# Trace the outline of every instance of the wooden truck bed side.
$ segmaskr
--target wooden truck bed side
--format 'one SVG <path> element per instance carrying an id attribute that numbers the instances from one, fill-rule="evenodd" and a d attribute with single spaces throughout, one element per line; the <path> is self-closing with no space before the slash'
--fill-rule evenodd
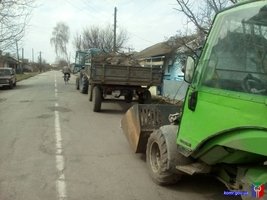
<path id="1" fill-rule="evenodd" d="M 158 86 L 162 83 L 163 71 L 161 67 L 151 67 L 131 66 L 113 65 L 109 65 L 105 64 L 101 65 L 97 64 L 99 65 L 93 65 L 86 70 L 89 72 L 89 82 L 93 84 L 117 85 L 142 86 Z"/>

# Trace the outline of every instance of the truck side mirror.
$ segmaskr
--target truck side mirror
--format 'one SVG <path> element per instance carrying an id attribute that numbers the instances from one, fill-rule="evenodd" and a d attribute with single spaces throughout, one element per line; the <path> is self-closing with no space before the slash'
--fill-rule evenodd
<path id="1" fill-rule="evenodd" d="M 193 76 L 195 69 L 195 61 L 193 57 L 189 56 L 188 57 L 186 63 L 186 65 L 184 71 L 185 75 L 184 73 L 184 80 L 189 83 L 191 83 L 193 78 Z"/>

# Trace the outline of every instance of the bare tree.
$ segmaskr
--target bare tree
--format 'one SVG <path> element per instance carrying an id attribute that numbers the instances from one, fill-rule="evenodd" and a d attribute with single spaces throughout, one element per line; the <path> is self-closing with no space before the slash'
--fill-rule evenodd
<path id="1" fill-rule="evenodd" d="M 52 36 L 50 40 L 50 43 L 53 47 L 54 45 L 55 51 L 57 56 L 62 55 L 64 56 L 66 60 L 69 60 L 68 56 L 67 47 L 68 41 L 69 43 L 70 31 L 68 25 L 63 22 L 58 22 L 54 28 L 52 32 Z"/>
<path id="2" fill-rule="evenodd" d="M 116 42 L 116 49 L 119 50 L 125 45 L 129 38 L 128 33 L 125 29 L 121 29 L 118 33 L 117 35 Z"/>
<path id="3" fill-rule="evenodd" d="M 109 25 L 104 28 L 101 28 L 97 26 L 93 26 L 85 28 L 81 34 L 76 33 L 76 34 L 74 38 L 73 43 L 76 49 L 80 50 L 81 49 L 98 48 L 109 52 L 113 50 L 113 42 L 114 40 L 113 31 L 112 27 Z M 126 30 L 121 29 L 117 35 L 116 44 L 116 48 L 118 51 L 123 48 L 128 39 L 128 35 Z"/>
<path id="4" fill-rule="evenodd" d="M 198 1 L 190 0 L 176 0 L 178 4 L 178 8 L 174 8 L 178 11 L 184 14 L 189 20 L 191 22 L 194 24 L 199 33 L 203 33 L 205 35 L 207 34 L 212 22 L 212 20 L 215 14 L 226 7 L 237 2 L 237 0 L 202 0 Z"/>
<path id="5" fill-rule="evenodd" d="M 57 67 L 60 69 L 61 69 L 65 66 L 68 65 L 68 61 L 64 59 L 60 58 L 57 60 L 58 65 L 57 63 Z"/>
<path id="6" fill-rule="evenodd" d="M 34 8 L 35 0 L 0 0 L 0 49 L 3 50 L 9 49 L 12 45 L 13 47 L 17 40 L 18 41 L 21 40 L 24 35 L 25 29 L 28 22 L 32 9 Z"/>
<path id="7" fill-rule="evenodd" d="M 101 39 L 101 30 L 100 28 L 96 26 L 93 26 L 89 28 L 85 28 L 83 31 L 83 36 L 82 45 L 83 49 L 86 49 L 94 47 L 95 48 L 102 48 Z"/>
<path id="8" fill-rule="evenodd" d="M 167 43 L 172 49 L 176 49 L 182 47 L 185 54 L 189 55 L 193 55 L 197 57 L 199 56 L 199 51 L 211 26 L 214 15 L 223 9 L 237 2 L 237 0 L 202 0 L 198 1 L 190 0 L 176 0 L 179 6 L 175 9 L 186 16 L 188 20 L 187 26 L 190 26 L 189 23 L 193 24 L 195 28 L 192 33 L 187 28 L 185 32 L 180 32 L 176 35 L 168 39 Z"/>
<path id="9" fill-rule="evenodd" d="M 76 50 L 81 50 L 82 48 L 82 35 L 77 32 L 76 31 L 76 35 L 74 37 L 72 42 L 74 47 L 75 47 Z"/>

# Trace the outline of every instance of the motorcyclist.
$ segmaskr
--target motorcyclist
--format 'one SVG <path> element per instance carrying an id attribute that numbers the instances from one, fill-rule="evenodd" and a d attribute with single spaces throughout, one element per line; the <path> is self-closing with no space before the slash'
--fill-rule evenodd
<path id="1" fill-rule="evenodd" d="M 70 67 L 66 66 L 64 66 L 62 70 L 62 72 L 64 75 L 64 77 L 67 76 L 70 78 L 70 75 L 71 71 Z"/>

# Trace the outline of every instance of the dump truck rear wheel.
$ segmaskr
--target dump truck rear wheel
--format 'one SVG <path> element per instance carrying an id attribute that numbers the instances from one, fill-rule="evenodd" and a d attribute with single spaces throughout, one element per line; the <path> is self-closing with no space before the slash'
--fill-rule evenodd
<path id="1" fill-rule="evenodd" d="M 89 101 L 92 102 L 92 98 L 93 92 L 92 88 L 93 86 L 89 84 L 88 87 L 89 97 Z"/>
<path id="2" fill-rule="evenodd" d="M 155 130 L 150 136 L 148 140 L 146 152 L 146 159 L 149 171 L 150 174 L 154 182 L 160 185 L 169 185 L 174 184 L 181 178 L 181 174 L 175 174 L 168 169 L 168 155 L 166 142 L 161 130 Z"/>
<path id="3" fill-rule="evenodd" d="M 102 93 L 100 87 L 96 86 L 95 86 L 93 90 L 93 111 L 95 112 L 99 112 L 101 109 L 102 97 Z"/>
<path id="4" fill-rule="evenodd" d="M 83 94 L 87 94 L 88 92 L 88 80 L 84 77 L 82 77 L 80 81 L 80 84 L 79 88 L 81 93 Z"/>
<path id="5" fill-rule="evenodd" d="M 134 92 L 130 91 L 126 94 L 125 94 L 124 98 L 125 97 L 126 104 L 127 103 L 131 103 L 133 98 L 133 93 Z"/>
<path id="6" fill-rule="evenodd" d="M 150 104 L 151 102 L 151 98 L 152 100 L 151 94 L 149 90 L 145 90 L 144 92 L 139 95 L 138 103 L 139 102 L 141 104 Z"/>
<path id="7" fill-rule="evenodd" d="M 79 90 L 79 78 L 76 78 L 76 89 Z"/>
<path id="8" fill-rule="evenodd" d="M 152 100 L 151 94 L 149 90 L 145 90 L 143 94 L 144 104 L 150 104 L 151 102 L 151 98 Z"/>

